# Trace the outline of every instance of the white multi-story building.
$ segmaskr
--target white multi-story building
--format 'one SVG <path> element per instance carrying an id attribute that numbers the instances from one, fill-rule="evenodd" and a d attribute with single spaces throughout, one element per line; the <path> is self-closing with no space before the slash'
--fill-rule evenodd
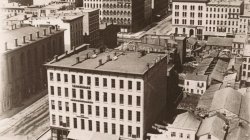
<path id="1" fill-rule="evenodd" d="M 201 38 L 205 27 L 205 23 L 206 17 L 205 19 L 206 7 L 206 2 L 207 4 L 208 0 L 199 0 L 195 1 L 189 0 L 173 0 L 172 4 L 173 6 L 172 11 L 172 26 L 173 24 L 172 32 L 178 34 L 185 34 L 189 36 L 196 35 L 200 40 Z"/>
<path id="2" fill-rule="evenodd" d="M 46 64 L 48 77 L 49 102 L 50 108 L 50 124 L 52 132 L 52 139 L 66 139 L 68 134 L 81 131 L 87 131 L 119 136 L 122 139 L 133 139 L 142 140 L 145 138 L 145 134 L 149 131 L 166 104 L 166 84 L 167 58 L 165 54 L 130 52 L 122 52 L 115 51 L 99 53 L 97 50 L 89 49 L 82 51 L 81 48 L 76 48 L 76 50 L 55 58 L 53 61 Z M 69 138 L 75 139 L 73 136 Z"/>
<path id="3" fill-rule="evenodd" d="M 188 74 L 187 74 L 185 78 L 184 84 L 184 88 L 186 92 L 194 94 L 199 94 L 203 95 L 206 90 L 208 82 L 207 83 L 208 79 L 208 76 L 206 75 L 189 74 Z"/>
<path id="4" fill-rule="evenodd" d="M 249 15 L 247 12 L 243 12 L 243 6 L 244 6 L 242 1 L 225 1 L 211 0 L 213 1 L 203 0 L 194 1 L 190 0 L 173 0 L 173 10 L 172 14 L 173 18 L 172 22 L 173 26 L 172 32 L 179 34 L 185 34 L 189 36 L 195 35 L 199 39 L 206 39 L 210 36 L 235 36 L 233 35 L 240 32 L 243 33 L 247 33 Z"/>

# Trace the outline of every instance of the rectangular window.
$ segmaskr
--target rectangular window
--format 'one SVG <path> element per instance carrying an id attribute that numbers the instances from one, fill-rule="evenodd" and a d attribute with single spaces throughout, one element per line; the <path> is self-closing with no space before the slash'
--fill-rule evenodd
<path id="1" fill-rule="evenodd" d="M 50 91 L 51 95 L 54 95 L 54 87 L 52 86 L 50 86 Z"/>
<path id="2" fill-rule="evenodd" d="M 51 107 L 53 111 L 55 108 L 55 101 L 53 100 L 51 100 Z"/>
<path id="3" fill-rule="evenodd" d="M 95 77 L 95 86 L 99 86 L 99 78 L 97 77 Z"/>
<path id="4" fill-rule="evenodd" d="M 122 125 L 120 125 L 120 135 L 123 136 L 124 134 L 124 126 Z"/>
<path id="5" fill-rule="evenodd" d="M 58 109 L 61 110 L 62 110 L 62 102 L 60 101 L 58 101 Z"/>
<path id="6" fill-rule="evenodd" d="M 139 138 L 140 138 L 140 127 L 136 127 L 136 137 Z"/>
<path id="7" fill-rule="evenodd" d="M 68 82 L 68 75 L 66 74 L 64 74 L 64 82 Z"/>
<path id="8" fill-rule="evenodd" d="M 124 104 L 124 95 L 122 94 L 120 94 L 120 104 Z"/>
<path id="9" fill-rule="evenodd" d="M 69 102 L 65 102 L 65 107 L 67 113 L 69 110 Z"/>
<path id="10" fill-rule="evenodd" d="M 76 103 L 73 103 L 73 112 L 76 113 L 77 112 Z"/>
<path id="11" fill-rule="evenodd" d="M 112 93 L 111 96 L 112 100 L 111 98 L 113 104 L 114 102 L 115 104 L 115 93 Z"/>
<path id="12" fill-rule="evenodd" d="M 60 73 L 57 73 L 57 81 L 60 82 L 61 80 Z"/>
<path id="13" fill-rule="evenodd" d="M 91 92 L 92 91 L 88 90 L 88 100 L 91 100 Z"/>
<path id="14" fill-rule="evenodd" d="M 112 123 L 112 134 L 113 134 L 117 133 L 114 131 L 116 130 L 115 125 L 116 124 Z"/>
<path id="15" fill-rule="evenodd" d="M 128 89 L 131 90 L 132 90 L 132 81 L 128 81 Z"/>
<path id="16" fill-rule="evenodd" d="M 107 107 L 104 107 L 104 117 L 107 117 Z"/>
<path id="17" fill-rule="evenodd" d="M 131 137 L 132 133 L 132 126 L 128 126 L 128 136 Z"/>
<path id="18" fill-rule="evenodd" d="M 81 129 L 84 130 L 85 128 L 85 120 L 83 119 L 81 119 Z"/>
<path id="19" fill-rule="evenodd" d="M 56 125 L 56 120 L 55 115 L 52 115 L 52 125 Z"/>
<path id="20" fill-rule="evenodd" d="M 116 111 L 115 113 L 115 108 L 112 108 L 112 118 L 115 118 L 116 114 L 115 116 Z"/>
<path id="21" fill-rule="evenodd" d="M 68 88 L 65 88 L 65 97 L 68 97 Z"/>
<path id="22" fill-rule="evenodd" d="M 96 121 L 96 132 L 100 132 L 100 122 L 98 121 Z"/>
<path id="23" fill-rule="evenodd" d="M 79 76 L 79 83 L 82 84 L 83 84 L 83 76 Z"/>
<path id="24" fill-rule="evenodd" d="M 132 95 L 128 95 L 128 105 L 132 105 Z"/>
<path id="25" fill-rule="evenodd" d="M 114 88 L 115 88 L 115 79 L 111 79 L 111 87 Z"/>
<path id="26" fill-rule="evenodd" d="M 120 109 L 120 119 L 123 120 L 124 118 L 124 113 L 123 109 Z"/>
<path id="27" fill-rule="evenodd" d="M 95 100 L 98 101 L 99 101 L 99 92 L 97 90 L 95 93 Z"/>
<path id="28" fill-rule="evenodd" d="M 141 100 L 140 96 L 137 96 L 137 103 L 136 101 L 137 106 L 141 106 Z"/>
<path id="29" fill-rule="evenodd" d="M 77 118 L 75 118 L 73 119 L 74 123 L 74 128 L 77 128 Z"/>
<path id="30" fill-rule="evenodd" d="M 122 80 L 120 80 L 120 89 L 123 89 L 124 87 L 124 81 Z"/>
<path id="31" fill-rule="evenodd" d="M 92 106 L 90 105 L 88 105 L 88 114 L 91 115 L 92 115 Z"/>
<path id="32" fill-rule="evenodd" d="M 171 132 L 171 137 L 176 137 L 176 132 Z"/>
<path id="33" fill-rule="evenodd" d="M 136 121 L 139 122 L 140 122 L 140 112 L 138 110 L 136 113 Z"/>
<path id="34" fill-rule="evenodd" d="M 137 90 L 140 91 L 141 89 L 141 82 L 137 82 Z"/>
<path id="35" fill-rule="evenodd" d="M 92 131 L 92 120 L 88 120 L 89 126 L 89 131 Z"/>
<path id="36" fill-rule="evenodd" d="M 80 109 L 82 114 L 84 114 L 84 104 L 80 104 Z"/>
<path id="37" fill-rule="evenodd" d="M 75 83 L 75 75 L 72 75 L 72 83 Z"/>
<path id="38" fill-rule="evenodd" d="M 132 111 L 130 110 L 128 110 L 128 120 L 131 121 L 132 121 Z"/>
<path id="39" fill-rule="evenodd" d="M 87 78 L 87 85 L 91 85 L 91 77 L 89 75 Z"/>
<path id="40" fill-rule="evenodd" d="M 72 89 L 72 98 L 76 98 L 76 89 Z"/>
<path id="41" fill-rule="evenodd" d="M 50 81 L 53 81 L 54 77 L 53 78 L 53 73 L 50 72 Z"/>
<path id="42" fill-rule="evenodd" d="M 59 116 L 59 125 L 62 126 L 63 126 L 62 116 Z"/>
<path id="43" fill-rule="evenodd" d="M 83 99 L 84 97 L 84 90 L 80 89 L 80 99 Z"/>
<path id="44" fill-rule="evenodd" d="M 107 122 L 104 122 L 104 133 L 108 133 L 108 126 Z"/>
<path id="45" fill-rule="evenodd" d="M 100 113 L 99 106 L 96 106 L 96 116 L 100 116 Z"/>
<path id="46" fill-rule="evenodd" d="M 58 96 L 61 96 L 61 87 L 58 87 Z"/>
<path id="47" fill-rule="evenodd" d="M 108 93 L 104 92 L 103 97 L 103 101 L 106 102 L 107 102 L 107 94 Z"/>
<path id="48" fill-rule="evenodd" d="M 70 127 L 70 118 L 68 117 L 66 117 L 66 127 Z"/>
<path id="49" fill-rule="evenodd" d="M 103 78 L 103 87 L 107 87 L 107 78 Z"/>

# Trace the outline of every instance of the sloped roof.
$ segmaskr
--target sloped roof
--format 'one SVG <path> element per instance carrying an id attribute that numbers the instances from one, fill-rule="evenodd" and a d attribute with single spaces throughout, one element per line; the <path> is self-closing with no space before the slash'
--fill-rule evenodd
<path id="1" fill-rule="evenodd" d="M 187 112 L 183 113 L 178 115 L 173 123 L 174 124 L 169 125 L 169 127 L 173 128 L 186 129 L 190 130 L 194 130 L 195 132 L 199 130 L 198 129 L 200 125 L 201 122 L 193 113 Z"/>
<path id="2" fill-rule="evenodd" d="M 207 43 L 207 45 L 212 46 L 222 46 L 231 47 L 233 42 L 233 38 L 218 37 L 209 37 Z"/>
<path id="3" fill-rule="evenodd" d="M 185 78 L 185 80 L 189 80 L 198 81 L 207 81 L 208 76 L 206 75 L 202 75 L 190 74 L 188 73 Z"/>
<path id="4" fill-rule="evenodd" d="M 217 116 L 212 116 L 214 117 L 210 117 L 203 120 L 199 129 L 197 133 L 197 136 L 200 137 L 204 135 L 208 134 L 212 135 L 220 140 L 223 140 L 225 135 L 225 132 L 223 128 L 225 124 L 225 121 L 221 118 Z"/>
<path id="5" fill-rule="evenodd" d="M 222 60 L 218 60 L 210 76 L 212 80 L 213 79 L 216 80 L 220 82 L 222 82 L 224 78 L 224 74 L 226 73 L 227 65 L 228 67 L 228 62 Z"/>
<path id="6" fill-rule="evenodd" d="M 192 44 L 190 45 L 195 45 L 197 42 L 197 38 L 195 37 L 190 37 L 187 39 L 187 43 Z"/>
<path id="7" fill-rule="evenodd" d="M 226 139 L 227 140 L 249 140 L 250 138 L 250 127 L 249 125 L 238 121 L 235 121 L 231 123 L 230 122 L 229 127 L 228 133 Z"/>
<path id="8" fill-rule="evenodd" d="M 239 117 L 240 118 L 248 122 L 250 122 L 250 90 L 248 89 L 247 88 L 243 96 L 242 97 L 241 106 L 240 110 Z"/>
<path id="9" fill-rule="evenodd" d="M 239 114 L 241 101 L 241 93 L 234 89 L 230 87 L 222 89 L 221 89 L 215 92 L 215 93 L 210 109 L 210 111 L 215 111 L 221 109 L 225 109 L 237 115 Z"/>

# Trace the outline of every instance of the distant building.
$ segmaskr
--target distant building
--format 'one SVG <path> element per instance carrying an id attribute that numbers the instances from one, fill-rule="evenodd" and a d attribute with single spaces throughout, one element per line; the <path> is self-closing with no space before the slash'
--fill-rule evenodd
<path id="1" fill-rule="evenodd" d="M 25 9 L 27 6 L 24 6 L 18 3 L 13 2 L 11 3 L 4 3 L 0 5 L 0 9 L 1 13 L 6 13 L 15 14 L 13 15 L 20 13 L 24 13 Z"/>
<path id="2" fill-rule="evenodd" d="M 53 15 L 45 17 L 35 17 L 25 21 L 24 23 L 30 24 L 36 26 L 41 26 L 39 27 L 46 26 L 52 26 L 54 27 L 59 26 L 64 29 L 66 29 L 65 33 L 64 34 L 64 38 L 65 50 L 67 51 L 71 50 L 75 47 L 82 45 L 84 41 L 83 40 L 83 15 L 67 14 L 60 14 L 56 15 Z"/>
<path id="3" fill-rule="evenodd" d="M 220 112 L 221 114 L 225 114 L 226 117 L 238 117 L 239 111 L 240 113 L 241 104 L 241 100 L 242 96 L 241 93 L 234 89 L 230 87 L 226 88 L 224 88 L 219 90 L 215 92 L 214 96 L 210 109 L 209 108 L 210 114 L 214 114 L 216 112 Z"/>
<path id="4" fill-rule="evenodd" d="M 245 34 L 237 34 L 233 40 L 232 49 L 232 53 L 235 54 L 242 55 L 244 54 L 244 50 L 245 46 L 246 45 L 248 40 L 247 41 L 248 37 L 247 39 L 248 36 Z"/>
<path id="5" fill-rule="evenodd" d="M 8 0 L 9 3 L 15 2 L 20 4 L 23 5 L 28 6 L 33 4 L 33 0 Z"/>
<path id="6" fill-rule="evenodd" d="M 167 126 L 167 134 L 170 140 L 196 140 L 196 134 L 199 128 L 201 123 L 201 119 L 200 119 L 193 114 L 189 112 L 184 112 L 186 113 L 178 114 L 173 123 Z"/>
<path id="7" fill-rule="evenodd" d="M 230 50 L 228 51 L 232 52 L 232 49 L 234 38 L 217 37 L 209 37 L 207 41 L 206 48 L 207 50 L 211 50 L 211 49 L 215 50 L 219 50 L 221 51 L 225 49 Z"/>
<path id="8" fill-rule="evenodd" d="M 188 74 L 187 74 L 185 78 L 184 84 L 184 88 L 186 92 L 193 94 L 199 94 L 203 95 L 206 90 L 208 85 L 208 76 L 206 75 L 189 74 Z"/>
<path id="9" fill-rule="evenodd" d="M 210 117 L 203 120 L 197 133 L 198 140 L 224 140 L 224 139 L 226 132 L 226 123 L 224 119 L 216 115 L 211 117 Z"/>
<path id="10" fill-rule="evenodd" d="M 111 23 L 115 24 L 119 26 L 121 32 L 134 32 L 138 31 L 144 27 L 145 25 L 145 7 L 149 7 L 144 5 L 147 4 L 152 4 L 150 3 L 149 3 L 144 0 L 139 0 L 133 1 L 135 0 L 117 1 L 105 1 L 107 0 L 95 1 L 83 0 L 83 7 L 88 9 L 91 8 L 96 9 L 100 9 L 100 20 L 101 24 L 106 23 Z"/>
<path id="11" fill-rule="evenodd" d="M 52 139 L 62 138 L 66 139 L 77 131 L 83 130 L 118 136 L 122 139 L 131 139 L 135 138 L 141 140 L 145 139 L 145 134 L 149 131 L 159 115 L 163 113 L 166 102 L 166 84 L 167 58 L 165 54 L 148 53 L 115 51 L 100 52 L 94 49 L 90 49 L 83 51 L 76 49 L 75 51 L 71 51 L 64 55 L 58 57 L 46 64 L 47 69 L 50 112 L 50 123 L 52 134 Z M 77 139 L 75 134 L 71 139 Z"/>
<path id="12" fill-rule="evenodd" d="M 33 27 L 29 26 L 23 27 L 15 26 L 11 28 L 13 29 L 1 31 L 1 36 L 3 40 L 3 44 L 0 50 L 1 54 L 1 67 L 0 71 L 2 75 L 1 74 L 0 103 L 0 112 L 3 112 L 17 105 L 22 103 L 26 99 L 27 99 L 46 87 L 46 72 L 42 64 L 50 60 L 56 55 L 62 54 L 64 51 L 64 30 L 57 28 L 56 29 L 48 28 Z"/>
<path id="13" fill-rule="evenodd" d="M 246 44 L 244 48 L 243 58 L 244 60 L 242 66 L 242 71 L 241 80 L 243 81 L 247 81 L 247 80 L 250 76 L 250 45 L 248 44 Z"/>
<path id="14" fill-rule="evenodd" d="M 115 25 L 113 24 L 101 24 L 100 27 L 100 34 L 101 46 L 104 47 L 109 48 L 113 49 L 111 48 L 116 48 L 117 46 L 117 33 L 119 32 L 119 28 Z"/>

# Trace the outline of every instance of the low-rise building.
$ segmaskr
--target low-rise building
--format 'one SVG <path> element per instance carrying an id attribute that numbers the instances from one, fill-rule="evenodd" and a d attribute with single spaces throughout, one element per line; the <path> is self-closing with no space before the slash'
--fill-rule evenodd
<path id="1" fill-rule="evenodd" d="M 3 42 L 4 40 L 2 47 L 0 49 L 1 55 L 1 65 L 0 70 L 1 74 L 0 101 L 0 112 L 3 112 L 21 103 L 26 99 L 33 96 L 42 89 L 45 89 L 47 83 L 46 80 L 46 72 L 42 64 L 43 64 L 54 57 L 54 55 L 61 55 L 64 51 L 64 30 L 57 28 L 57 29 L 26 26 L 27 27 L 16 28 L 16 27 L 11 30 L 5 30 L 0 32 Z"/>
<path id="2" fill-rule="evenodd" d="M 184 88 L 186 92 L 193 94 L 199 94 L 203 95 L 206 90 L 208 85 L 208 76 L 206 75 L 191 74 L 187 74 L 185 78 L 184 84 Z"/>
<path id="3" fill-rule="evenodd" d="M 167 59 L 166 54 L 150 53 L 142 53 L 133 51 L 129 52 L 121 51 L 112 51 L 100 52 L 95 49 L 90 49 L 83 51 L 77 49 L 54 59 L 54 60 L 46 64 L 48 80 L 50 119 L 50 125 L 52 132 L 52 139 L 60 138 L 65 139 L 73 133 L 86 130 L 87 131 L 98 132 L 118 136 L 122 139 L 131 139 L 135 138 L 141 140 L 145 139 L 145 134 L 149 131 L 159 115 L 165 110 L 167 93 L 166 88 L 167 82 L 166 78 L 167 66 Z M 76 136 L 70 138 L 77 139 Z"/>
<path id="4" fill-rule="evenodd" d="M 24 13 L 25 9 L 27 6 L 24 6 L 18 3 L 14 2 L 10 3 L 1 3 L 0 8 L 0 12 L 3 13 L 11 13 L 13 14 Z"/>
<path id="5" fill-rule="evenodd" d="M 189 112 L 184 112 L 186 113 L 178 114 L 173 123 L 167 126 L 167 134 L 169 139 L 172 140 L 195 140 L 196 136 L 196 132 L 197 133 L 200 126 L 201 122 L 200 118 L 197 117 L 193 114 Z"/>
<path id="6" fill-rule="evenodd" d="M 226 124 L 225 120 L 223 118 L 216 115 L 215 116 L 209 117 L 203 120 L 197 133 L 198 140 L 224 140 L 224 139 L 226 132 L 225 128 Z"/>
<path id="7" fill-rule="evenodd" d="M 232 53 L 235 54 L 242 55 L 244 54 L 244 50 L 245 46 L 247 43 L 247 37 L 249 37 L 245 34 L 237 34 L 233 40 L 232 49 Z"/>
<path id="8" fill-rule="evenodd" d="M 112 24 L 100 24 L 100 36 L 101 46 L 107 48 L 116 48 L 118 46 L 117 43 L 117 33 L 119 32 L 119 28 L 116 25 Z"/>
<path id="9" fill-rule="evenodd" d="M 213 49 L 217 50 L 221 50 L 221 51 L 225 49 L 232 51 L 233 38 L 217 37 L 209 37 L 206 45 L 206 49 L 210 50 Z"/>

